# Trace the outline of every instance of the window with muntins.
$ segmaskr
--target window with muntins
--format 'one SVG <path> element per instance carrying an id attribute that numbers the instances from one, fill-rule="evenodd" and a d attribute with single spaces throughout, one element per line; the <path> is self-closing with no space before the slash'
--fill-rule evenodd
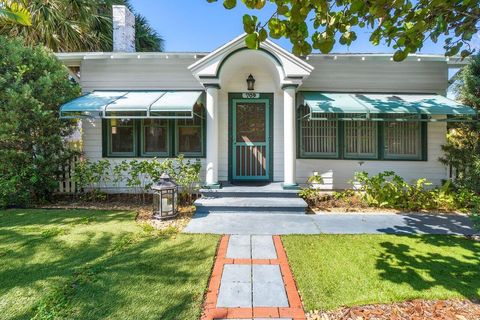
<path id="1" fill-rule="evenodd" d="M 383 160 L 427 160 L 426 142 L 427 136 L 427 122 L 421 122 L 417 115 L 412 115 L 408 118 L 394 119 L 397 115 L 382 115 L 385 121 L 363 120 L 351 120 L 357 115 L 347 114 L 342 114 L 340 119 L 336 114 L 325 113 L 321 118 L 329 118 L 333 120 L 309 120 L 309 110 L 301 106 L 298 111 L 298 154 L 300 158 L 327 159 L 360 159 Z"/>
<path id="2" fill-rule="evenodd" d="M 376 159 L 378 155 L 378 123 L 371 121 L 344 121 L 344 158 L 367 159 Z"/>
<path id="3" fill-rule="evenodd" d="M 144 156 L 169 156 L 169 121 L 165 119 L 141 119 L 141 146 L 142 144 L 141 155 Z"/>
<path id="4" fill-rule="evenodd" d="M 308 119 L 308 108 L 301 108 L 299 112 L 300 120 L 299 132 L 300 138 L 300 152 L 302 157 L 318 157 L 333 158 L 338 157 L 338 122 L 335 114 L 325 114 L 325 118 L 330 118 L 333 120 L 312 120 Z"/>
<path id="5" fill-rule="evenodd" d="M 135 136 L 136 128 L 136 124 L 134 120 L 130 119 L 112 119 L 108 121 L 108 155 L 119 156 L 134 156 L 136 152 Z"/>
<path id="6" fill-rule="evenodd" d="M 394 159 L 419 160 L 422 156 L 422 147 L 421 126 L 421 122 L 392 122 L 384 122 L 384 159 Z"/>
<path id="7" fill-rule="evenodd" d="M 180 119 L 176 120 L 176 154 L 182 154 L 186 155 L 195 156 L 202 155 L 204 151 L 203 140 L 204 142 L 204 121 L 205 123 L 204 108 L 200 105 L 196 105 L 194 108 L 194 115 L 192 119 Z"/>
<path id="8" fill-rule="evenodd" d="M 104 128 L 103 133 L 103 155 L 107 157 L 172 157 L 182 154 L 188 157 L 205 157 L 205 126 L 204 107 L 200 105 L 196 105 L 194 109 L 194 115 L 192 119 L 157 119 L 153 118 L 139 119 L 103 119 Z"/>

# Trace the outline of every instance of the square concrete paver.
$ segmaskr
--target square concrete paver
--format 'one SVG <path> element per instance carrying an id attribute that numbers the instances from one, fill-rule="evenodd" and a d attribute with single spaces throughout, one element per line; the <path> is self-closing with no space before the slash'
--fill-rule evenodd
<path id="1" fill-rule="evenodd" d="M 288 300 L 285 289 L 279 266 L 277 265 L 252 265 L 253 287 L 253 307 L 289 307 Z"/>
<path id="2" fill-rule="evenodd" d="M 229 240 L 227 249 L 227 253 L 226 257 L 228 258 L 241 259 L 245 258 L 246 259 L 251 259 L 251 240 L 249 235 L 232 235 Z"/>
<path id="3" fill-rule="evenodd" d="M 222 275 L 221 282 L 236 282 L 251 283 L 252 279 L 252 270 L 251 265 L 227 264 L 224 267 Z"/>
<path id="4" fill-rule="evenodd" d="M 229 282 L 221 282 L 217 303 L 217 307 L 252 307 L 252 292 L 251 283 Z"/>
<path id="5" fill-rule="evenodd" d="M 251 265 L 243 265 L 225 264 L 223 270 L 217 302 L 217 307 L 252 307 L 252 284 Z"/>
<path id="6" fill-rule="evenodd" d="M 273 239 L 271 236 L 260 235 L 256 235 L 251 237 L 252 249 L 252 259 L 276 259 L 277 257 Z"/>

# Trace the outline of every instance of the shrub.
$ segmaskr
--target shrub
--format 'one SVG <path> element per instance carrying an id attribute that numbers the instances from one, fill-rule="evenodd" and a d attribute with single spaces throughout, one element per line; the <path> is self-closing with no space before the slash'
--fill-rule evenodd
<path id="1" fill-rule="evenodd" d="M 427 189 L 432 184 L 424 178 L 419 178 L 413 184 L 409 184 L 402 178 L 391 171 L 386 171 L 370 177 L 367 172 L 360 172 L 356 173 L 355 178 L 360 184 L 360 188 L 362 199 L 369 205 L 376 207 L 394 208 L 408 210 L 436 209 L 447 210 L 468 210 L 476 207 L 480 207 L 480 196 L 471 190 L 464 188 L 456 190 L 451 182 L 447 181 L 444 185 L 439 188 Z"/>
<path id="2" fill-rule="evenodd" d="M 187 204 L 192 202 L 192 195 L 198 188 L 200 180 L 200 172 L 201 166 L 198 161 L 186 160 L 181 154 L 178 158 L 159 161 L 155 158 L 151 160 L 124 160 L 120 163 L 112 167 L 109 160 L 105 159 L 96 162 L 92 162 L 88 160 L 81 161 L 76 167 L 73 174 L 73 178 L 78 184 L 81 192 L 89 194 L 90 198 L 97 200 L 101 199 L 104 195 L 99 191 L 103 188 L 106 188 L 110 181 L 117 189 L 122 184 L 132 189 L 145 202 L 146 199 L 145 194 L 150 192 L 152 184 L 159 181 L 161 175 L 165 172 L 179 185 L 180 193 L 180 201 Z"/>
<path id="3" fill-rule="evenodd" d="M 80 94 L 80 88 L 74 82 L 69 80 L 67 70 L 54 56 L 51 52 L 41 46 L 27 47 L 23 45 L 21 40 L 8 38 L 0 36 L 0 206 L 25 206 L 36 200 L 48 199 L 57 187 L 61 167 L 67 164 L 73 153 L 64 142 L 75 128 L 74 121 L 59 120 L 59 106 L 63 103 L 76 97 Z"/>

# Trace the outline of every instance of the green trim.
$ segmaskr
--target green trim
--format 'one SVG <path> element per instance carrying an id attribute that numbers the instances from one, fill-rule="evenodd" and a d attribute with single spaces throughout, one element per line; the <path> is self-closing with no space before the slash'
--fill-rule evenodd
<path id="1" fill-rule="evenodd" d="M 112 152 L 111 130 L 112 128 L 111 124 L 111 120 L 110 118 L 107 122 L 107 151 L 106 153 L 108 157 L 133 157 L 138 156 L 138 130 L 137 121 L 132 119 L 133 125 L 133 135 L 132 139 L 133 151 L 131 152 Z M 128 126 L 123 126 L 126 127 Z"/>
<path id="2" fill-rule="evenodd" d="M 221 88 L 220 84 L 214 83 L 205 83 L 202 85 L 206 88 L 212 88 L 221 89 Z"/>
<path id="3" fill-rule="evenodd" d="M 273 137 L 273 131 L 274 97 L 274 93 L 259 93 L 259 98 L 247 99 L 242 98 L 242 93 L 229 93 L 228 96 L 228 157 L 228 180 L 233 182 L 238 181 L 273 181 L 273 148 L 274 144 Z M 241 101 L 249 101 L 258 102 L 263 100 L 267 100 L 268 119 L 267 123 L 268 127 L 267 131 L 268 137 L 267 143 L 268 157 L 267 178 L 263 179 L 256 177 L 253 179 L 235 179 L 233 172 L 234 168 L 233 153 L 233 141 L 234 137 L 233 122 L 233 110 L 234 100 Z"/>
<path id="4" fill-rule="evenodd" d="M 216 183 L 214 184 L 210 184 L 202 186 L 203 189 L 222 189 L 222 184 L 220 183 Z"/>
<path id="5" fill-rule="evenodd" d="M 138 137 L 140 138 L 139 143 L 140 157 L 166 157 L 170 156 L 171 152 L 170 151 L 170 142 L 169 144 L 170 136 L 170 121 L 166 121 L 166 125 L 165 126 L 155 125 L 150 125 L 146 127 L 165 128 L 166 128 L 166 135 L 167 133 L 166 142 L 166 151 L 158 152 L 146 152 L 144 151 L 145 131 L 144 119 L 141 119 L 140 122 Z"/>
<path id="6" fill-rule="evenodd" d="M 299 87 L 299 85 L 297 84 L 286 84 L 282 85 L 281 89 L 283 90 L 289 88 L 293 88 L 295 89 Z"/>
<path id="7" fill-rule="evenodd" d="M 224 64 L 230 57 L 239 52 L 245 50 L 253 50 L 255 49 L 250 49 L 246 47 L 242 47 L 231 52 L 222 59 L 222 61 L 217 69 L 215 76 L 216 79 L 218 79 L 222 68 Z M 257 50 L 262 51 L 266 53 L 273 58 L 278 65 L 282 67 L 284 67 L 283 66 L 281 62 L 277 57 L 267 50 L 262 48 L 258 48 Z"/>
<path id="8" fill-rule="evenodd" d="M 177 122 L 186 120 L 184 119 L 179 119 L 175 120 L 175 125 L 174 142 L 175 150 L 174 155 L 177 156 L 181 154 L 188 158 L 192 158 L 205 157 L 206 151 L 206 124 L 205 107 L 203 107 L 201 115 L 194 114 L 193 121 L 196 117 L 200 117 L 201 121 L 199 125 L 182 125 Z M 179 135 L 180 137 L 179 131 L 181 127 L 195 127 L 200 128 L 201 136 L 201 141 L 200 139 L 201 147 L 201 152 L 179 152 Z"/>
<path id="9" fill-rule="evenodd" d="M 300 188 L 298 184 L 288 184 L 282 183 L 282 188 L 285 190 L 300 190 Z"/>
<path id="10" fill-rule="evenodd" d="M 201 147 L 202 151 L 197 153 L 182 153 L 178 152 L 178 147 L 177 143 L 178 135 L 177 129 L 181 126 L 177 126 L 177 120 L 171 119 L 164 119 L 167 123 L 167 151 L 158 153 L 154 152 L 148 153 L 143 152 L 144 128 L 143 123 L 144 119 L 132 119 L 134 123 L 134 152 L 124 153 L 111 153 L 111 143 L 109 135 L 111 131 L 110 126 L 111 119 L 102 119 L 102 158 L 142 158 L 165 157 L 176 157 L 181 154 L 183 154 L 185 158 L 194 158 L 198 159 L 205 158 L 206 150 L 206 117 L 203 117 L 201 123 L 201 132 L 202 136 L 201 143 L 202 143 Z M 203 114 L 205 114 L 205 108 L 203 105 Z"/>
<path id="11" fill-rule="evenodd" d="M 377 157 L 351 157 L 345 156 L 345 144 L 344 125 L 342 121 L 338 121 L 337 130 L 337 151 L 338 155 L 323 155 L 310 153 L 310 154 L 302 152 L 302 136 L 300 111 L 297 107 L 297 140 L 297 146 L 296 150 L 298 159 L 327 159 L 350 160 L 360 160 L 383 161 L 428 161 L 428 122 L 419 122 L 420 126 L 421 154 L 418 158 L 414 158 L 396 157 L 392 156 L 388 157 L 385 156 L 385 122 L 377 122 Z"/>
<path id="12" fill-rule="evenodd" d="M 342 137 L 340 136 L 341 132 L 340 127 L 342 126 L 341 122 L 336 119 L 332 119 L 327 121 L 334 121 L 337 123 L 336 128 L 337 134 L 336 149 L 336 153 L 329 153 L 307 152 L 303 151 L 303 146 L 301 143 L 303 140 L 302 119 L 297 119 L 299 120 L 298 124 L 299 130 L 298 128 L 299 133 L 297 136 L 297 143 L 298 147 L 297 147 L 299 154 L 298 158 L 305 159 L 337 159 L 341 158 L 341 146 L 340 142 Z"/>
<path id="13" fill-rule="evenodd" d="M 342 121 L 341 124 L 342 128 L 340 132 L 344 134 L 340 136 L 341 147 L 342 155 L 341 153 L 341 158 L 351 160 L 375 160 L 379 158 L 379 146 L 378 142 L 379 130 L 379 126 L 378 122 L 375 122 L 375 136 L 377 139 L 375 147 L 376 150 L 374 155 L 368 155 L 358 154 L 350 156 L 346 153 L 347 146 L 345 138 L 347 129 L 345 124 L 347 123 Z"/>

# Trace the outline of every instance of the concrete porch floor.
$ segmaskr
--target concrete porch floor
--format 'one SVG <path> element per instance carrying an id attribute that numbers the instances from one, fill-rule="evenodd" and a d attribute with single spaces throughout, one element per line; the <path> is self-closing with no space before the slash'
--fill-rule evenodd
<path id="1" fill-rule="evenodd" d="M 467 216 L 459 215 L 407 214 L 383 214 L 379 213 L 373 214 L 319 214 L 315 215 L 305 214 L 290 214 L 270 212 L 254 213 L 243 212 L 239 213 L 231 212 L 226 213 L 215 212 L 207 214 L 196 214 L 184 230 L 187 233 L 239 234 L 254 235 L 314 234 L 447 234 L 470 235 L 475 233 L 471 222 Z"/>

